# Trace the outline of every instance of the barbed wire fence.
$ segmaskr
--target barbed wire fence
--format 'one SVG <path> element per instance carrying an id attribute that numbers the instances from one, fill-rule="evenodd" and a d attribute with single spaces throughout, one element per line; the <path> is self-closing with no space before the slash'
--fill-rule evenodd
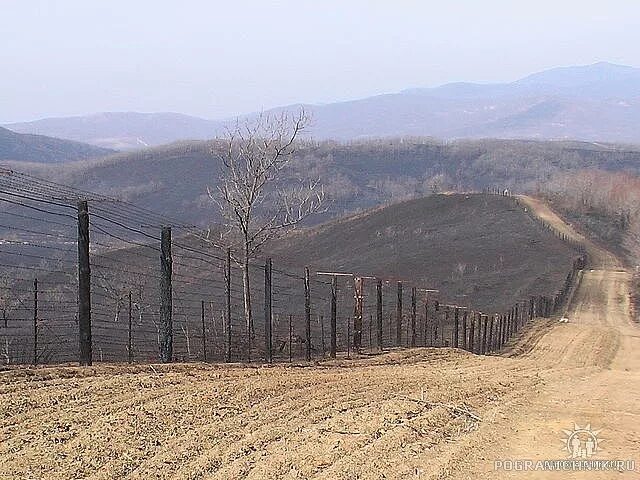
<path id="1" fill-rule="evenodd" d="M 196 227 L 126 202 L 51 182 L 11 170 L 0 170 L 0 315 L 0 362 L 6 365 L 111 362 L 145 363 L 178 361 L 235 362 L 294 362 L 376 353 L 399 347 L 458 347 L 483 355 L 500 350 L 525 324 L 538 317 L 548 317 L 562 308 L 586 259 L 583 249 L 576 243 L 577 254 L 564 283 L 554 297 L 530 296 L 503 312 L 484 313 L 446 299 L 446 293 L 396 279 L 387 279 L 350 273 L 284 269 L 269 260 L 250 263 L 253 322 L 249 325 L 245 319 L 242 268 L 232 260 L 231 250 L 213 245 Z"/>

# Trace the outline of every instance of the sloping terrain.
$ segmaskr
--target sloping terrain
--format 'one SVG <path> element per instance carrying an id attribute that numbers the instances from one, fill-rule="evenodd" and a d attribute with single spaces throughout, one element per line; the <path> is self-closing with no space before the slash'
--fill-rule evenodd
<path id="1" fill-rule="evenodd" d="M 508 197 L 480 194 L 440 194 L 395 204 L 329 223 L 310 230 L 291 235 L 275 244 L 271 254 L 278 265 L 298 269 L 308 264 L 313 270 L 345 272 L 394 280 L 400 280 L 442 291 L 441 297 L 451 302 L 493 312 L 500 311 L 531 295 L 553 295 L 562 283 L 577 253 L 545 230 Z"/>
<path id="2" fill-rule="evenodd" d="M 587 169 L 640 172 L 640 149 L 631 146 L 588 143 L 490 140 L 445 142 L 422 138 L 342 143 L 333 142 L 305 143 L 299 146 L 295 160 L 283 183 L 294 182 L 301 178 L 321 178 L 329 202 L 327 215 L 316 218 L 316 222 L 355 211 L 446 190 L 481 190 L 487 187 L 515 188 L 519 191 L 536 190 L 540 184 L 546 184 L 559 173 Z M 51 165 L 4 162 L 11 168 L 28 171 L 37 176 L 97 193 L 115 196 L 163 214 L 203 226 L 219 220 L 217 207 L 207 196 L 207 186 L 214 191 L 220 174 L 219 160 L 212 151 L 217 145 L 212 142 L 184 142 L 141 151 L 115 154 L 102 159 Z"/>
<path id="3" fill-rule="evenodd" d="M 637 472 L 495 472 L 494 459 L 567 459 L 562 440 L 575 424 L 601 429 L 602 449 L 595 452 L 595 459 L 624 459 L 637 457 L 640 426 L 636 411 L 640 387 L 637 326 L 629 323 L 628 274 L 606 265 L 600 270 L 586 271 L 567 313 L 570 323 L 538 321 L 502 355 L 482 357 L 451 349 L 417 349 L 393 352 L 375 358 L 286 367 L 189 365 L 74 368 L 15 369 L 0 374 L 0 475 L 7 478 L 196 479 L 283 479 L 306 478 L 330 479 L 555 478 L 637 478 Z M 610 254 L 589 244 L 589 251 L 599 262 Z M 548 210 L 544 214 L 556 227 L 571 230 Z"/>
<path id="4" fill-rule="evenodd" d="M 38 162 L 46 164 L 68 162 L 102 157 L 114 153 L 112 149 L 102 148 L 73 141 L 32 134 L 20 134 L 0 127 L 0 161 Z"/>

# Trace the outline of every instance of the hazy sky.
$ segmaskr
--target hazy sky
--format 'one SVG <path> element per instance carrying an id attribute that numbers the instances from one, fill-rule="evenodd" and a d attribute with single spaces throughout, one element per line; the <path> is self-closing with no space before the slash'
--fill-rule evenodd
<path id="1" fill-rule="evenodd" d="M 509 81 L 552 66 L 586 64 L 603 61 L 640 66 L 640 2 L 636 0 L 517 0 L 365 1 L 343 0 L 293 1 L 101 0 L 0 0 L 0 123 L 104 111 L 173 111 L 215 118 L 297 102 L 319 103 L 356 98 L 418 86 L 432 86 L 452 81 Z"/>

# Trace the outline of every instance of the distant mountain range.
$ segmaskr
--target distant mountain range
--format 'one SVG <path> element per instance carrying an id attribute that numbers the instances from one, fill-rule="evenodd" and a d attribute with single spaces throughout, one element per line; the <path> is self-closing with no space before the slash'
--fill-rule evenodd
<path id="1" fill-rule="evenodd" d="M 318 105 L 304 105 L 313 117 L 312 135 L 316 138 L 346 140 L 371 137 L 402 136 L 429 136 L 445 138 L 483 138 L 564 139 L 640 143 L 640 69 L 607 63 L 599 63 L 587 66 L 556 68 L 531 75 L 514 82 L 497 84 L 453 83 L 434 88 L 412 88 L 393 94 L 385 94 L 352 101 Z M 221 133 L 228 120 L 215 121 L 173 113 L 102 113 L 81 117 L 55 118 L 5 125 L 16 132 L 45 134 L 117 149 L 132 149 L 186 139 L 207 139 Z M 274 110 L 297 108 L 293 105 Z"/>
<path id="2" fill-rule="evenodd" d="M 0 161 L 13 161 L 47 163 L 61 163 L 69 161 L 82 160 L 100 157 L 114 153 L 112 149 L 102 148 L 73 141 L 39 135 L 27 134 L 20 134 L 0 127 Z"/>

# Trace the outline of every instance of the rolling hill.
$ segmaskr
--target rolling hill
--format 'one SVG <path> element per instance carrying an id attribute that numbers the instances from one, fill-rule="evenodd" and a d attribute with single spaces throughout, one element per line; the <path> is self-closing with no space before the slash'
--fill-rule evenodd
<path id="1" fill-rule="evenodd" d="M 500 140 L 469 140 L 450 142 L 413 138 L 342 143 L 332 142 L 309 143 L 301 145 L 289 175 L 289 181 L 308 177 L 321 178 L 330 201 L 328 214 L 319 220 L 443 190 L 478 190 L 490 186 L 514 188 L 520 191 L 535 191 L 539 185 L 546 184 L 559 173 L 594 168 L 615 171 L 640 172 L 640 152 L 638 148 L 621 145 L 585 143 Z M 200 225 L 218 221 L 217 210 L 208 197 L 206 187 L 215 187 L 220 172 L 217 158 L 210 154 L 216 143 L 200 141 L 181 143 L 139 151 L 115 154 L 101 159 L 52 165 L 3 162 L 6 166 L 20 170 L 27 170 L 37 176 L 86 190 L 117 197 L 150 209 Z"/>
<path id="2" fill-rule="evenodd" d="M 20 134 L 0 127 L 0 161 L 13 161 L 47 163 L 58 163 L 81 160 L 100 157 L 114 153 L 111 149 L 102 148 L 73 141 L 39 135 L 27 134 Z"/>
<path id="3" fill-rule="evenodd" d="M 411 88 L 398 92 L 349 101 L 320 105 L 308 104 L 304 107 L 311 113 L 313 120 L 311 132 L 314 138 L 347 140 L 375 137 L 402 136 L 428 136 L 444 138 L 490 138 L 564 139 L 640 143 L 640 136 L 636 127 L 640 120 L 640 69 L 602 62 L 593 65 L 556 68 L 533 74 L 514 82 L 497 84 L 453 83 L 434 88 Z M 82 117 L 56 118 L 6 125 L 16 132 L 45 134 L 120 149 L 140 148 L 185 139 L 209 139 L 221 132 L 231 120 L 216 121 L 170 113 L 102 113 Z M 298 104 L 273 110 L 296 109 Z"/>
<path id="4" fill-rule="evenodd" d="M 533 220 L 511 198 L 482 194 L 438 194 L 398 203 L 334 221 L 290 235 L 275 245 L 271 253 L 276 264 L 298 269 L 306 265 L 315 270 L 345 272 L 394 280 L 400 280 L 440 290 L 442 300 L 489 311 L 498 311 L 531 294 L 553 294 L 562 282 L 576 253 Z"/>

